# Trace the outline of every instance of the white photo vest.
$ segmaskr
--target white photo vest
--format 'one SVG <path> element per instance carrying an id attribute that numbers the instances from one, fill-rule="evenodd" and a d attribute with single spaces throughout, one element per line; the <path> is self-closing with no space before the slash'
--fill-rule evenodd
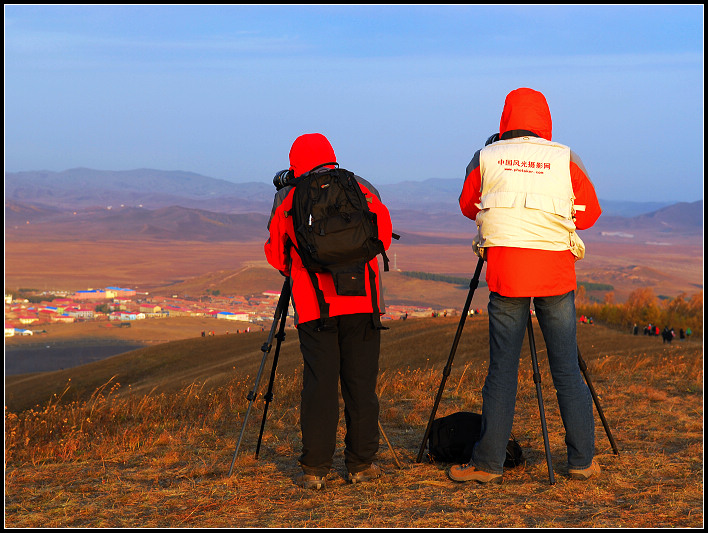
<path id="1" fill-rule="evenodd" d="M 585 246 L 576 233 L 573 218 L 575 212 L 574 197 L 570 172 L 570 149 L 566 146 L 537 137 L 526 136 L 493 143 L 480 151 L 481 197 L 476 223 L 478 227 L 478 235 L 474 241 L 475 252 L 484 257 L 484 248 L 497 246 L 526 248 L 555 251 L 571 250 L 577 260 L 584 258 Z"/>

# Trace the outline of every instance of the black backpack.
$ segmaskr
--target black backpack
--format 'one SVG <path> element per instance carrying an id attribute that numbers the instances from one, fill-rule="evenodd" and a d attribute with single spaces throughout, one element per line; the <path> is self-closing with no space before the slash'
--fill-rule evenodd
<path id="1" fill-rule="evenodd" d="M 481 435 L 482 418 L 480 414 L 468 412 L 458 412 L 441 418 L 435 419 L 431 425 L 429 437 L 429 458 L 433 461 L 448 463 L 467 463 L 471 459 L 473 447 Z M 511 468 L 519 465 L 524 462 L 522 449 L 512 434 L 507 446 L 504 467 Z"/>
<path id="2" fill-rule="evenodd" d="M 292 216 L 296 238 L 296 248 L 304 266 L 308 270 L 317 294 L 323 321 L 328 315 L 328 309 L 314 273 L 328 272 L 332 274 L 337 295 L 346 296 L 366 296 L 365 273 L 368 266 L 370 286 L 375 320 L 380 327 L 379 312 L 375 287 L 375 275 L 368 262 L 381 253 L 384 261 L 384 270 L 388 271 L 388 261 L 383 243 L 379 238 L 376 216 L 368 207 L 368 203 L 353 173 L 341 168 L 323 168 L 337 163 L 327 163 L 291 181 L 295 188 L 291 210 L 285 216 Z"/>

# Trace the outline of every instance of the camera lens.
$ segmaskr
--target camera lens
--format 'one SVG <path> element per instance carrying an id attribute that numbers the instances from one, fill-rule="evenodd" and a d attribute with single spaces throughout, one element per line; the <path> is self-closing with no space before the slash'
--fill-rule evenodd
<path id="1" fill-rule="evenodd" d="M 288 181 L 289 181 L 291 176 L 291 172 L 288 168 L 280 171 L 276 173 L 273 179 L 273 183 L 277 190 L 279 190 L 286 186 Z"/>

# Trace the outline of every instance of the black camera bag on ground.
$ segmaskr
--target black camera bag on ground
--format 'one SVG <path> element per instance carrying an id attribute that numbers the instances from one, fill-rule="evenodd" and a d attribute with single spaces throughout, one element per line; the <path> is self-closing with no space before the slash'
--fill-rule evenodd
<path id="1" fill-rule="evenodd" d="M 344 296 L 366 296 L 365 273 L 369 262 L 380 253 L 384 260 L 384 269 L 388 271 L 388 261 L 383 243 L 379 238 L 376 216 L 369 208 L 367 200 L 352 172 L 338 168 L 328 169 L 321 166 L 291 182 L 295 187 L 292 208 L 285 216 L 292 216 L 296 237 L 296 248 L 304 266 L 310 274 L 320 304 L 322 320 L 328 316 L 327 307 L 314 273 L 328 272 L 332 274 L 337 294 Z M 369 279 L 375 320 L 380 324 L 373 269 L 369 268 Z"/>
<path id="2" fill-rule="evenodd" d="M 482 418 L 480 414 L 468 412 L 458 412 L 441 418 L 435 419 L 431 425 L 428 444 L 429 448 L 428 454 L 430 459 L 438 462 L 466 464 L 471 459 L 473 447 L 481 435 Z M 512 435 L 507 445 L 506 452 L 505 468 L 511 468 L 519 465 L 524 462 L 522 449 L 516 440 Z"/>

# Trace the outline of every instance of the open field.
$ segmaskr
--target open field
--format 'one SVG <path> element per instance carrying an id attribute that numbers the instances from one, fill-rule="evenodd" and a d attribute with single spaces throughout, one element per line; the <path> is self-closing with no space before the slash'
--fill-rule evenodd
<path id="1" fill-rule="evenodd" d="M 233 274 L 248 266 L 270 268 L 263 257 L 263 243 L 223 242 L 219 243 L 147 241 L 126 241 L 6 242 L 5 281 L 7 288 L 19 288 L 84 290 L 90 287 L 127 286 L 142 291 L 170 292 L 178 284 L 183 292 L 203 291 L 206 287 L 219 288 L 223 282 L 227 290 L 247 290 L 243 286 L 229 287 L 226 283 Z M 577 263 L 578 280 L 613 285 L 616 301 L 622 301 L 636 288 L 651 287 L 655 294 L 674 297 L 683 292 L 690 294 L 703 290 L 703 256 L 702 243 L 665 246 L 611 242 L 587 242 L 587 257 Z M 432 272 L 470 278 L 478 261 L 470 246 L 439 244 L 410 245 L 394 241 L 388 253 L 392 270 Z M 465 298 L 466 289 L 442 295 L 440 285 L 428 285 L 428 290 L 420 289 L 417 296 L 431 301 L 441 296 L 440 306 L 461 308 Z M 388 304 L 402 299 L 413 281 L 409 278 L 399 279 L 384 273 Z M 255 290 L 279 290 L 283 277 L 273 271 L 254 286 Z M 190 285 L 190 279 L 212 277 Z M 486 301 L 484 290 L 480 290 L 480 302 Z"/>
<path id="2" fill-rule="evenodd" d="M 556 484 L 549 485 L 536 395 L 527 348 L 522 354 L 514 431 L 527 459 L 526 465 L 506 472 L 503 486 L 493 487 L 453 483 L 446 476 L 447 465 L 415 462 L 458 321 L 456 317 L 394 321 L 383 335 L 380 379 L 381 424 L 403 468 L 399 468 L 383 438 L 378 458 L 387 475 L 379 481 L 358 486 L 346 485 L 340 446 L 325 492 L 306 491 L 294 485 L 299 451 L 298 409 L 301 366 L 296 332 L 289 330 L 284 343 L 259 459 L 253 457 L 262 416 L 270 357 L 231 478 L 227 475 L 247 407 L 246 393 L 253 388 L 266 333 L 190 338 L 152 346 L 75 369 L 6 379 L 6 406 L 5 521 L 6 527 L 408 527 L 703 527 L 703 345 L 698 340 L 663 344 L 659 338 L 631 335 L 597 325 L 579 327 L 578 343 L 620 452 L 615 456 L 596 416 L 597 459 L 604 469 L 600 478 L 584 483 L 567 479 L 563 430 L 547 365 L 544 342 L 536 325 L 536 341 Z M 488 342 L 485 318 L 472 317 L 467 321 L 437 416 L 461 410 L 480 411 Z"/>
<path id="3" fill-rule="evenodd" d="M 124 342 L 141 343 L 148 345 L 192 338 L 200 336 L 201 331 L 213 331 L 218 335 L 233 333 L 238 329 L 242 330 L 252 324 L 246 322 L 219 320 L 201 317 L 174 317 L 170 318 L 155 318 L 133 321 L 130 328 L 121 328 L 110 322 L 88 321 L 68 324 L 54 323 L 40 326 L 46 333 L 39 336 L 15 336 L 4 339 L 7 346 L 25 346 L 38 343 L 44 343 L 48 340 L 67 343 L 80 341 L 91 342 L 118 341 Z"/>
<path id="4" fill-rule="evenodd" d="M 19 288 L 84 290 L 89 287 L 126 286 L 139 290 L 160 285 L 164 285 L 190 277 L 225 268 L 237 268 L 253 261 L 263 261 L 263 243 L 225 243 L 150 241 L 25 241 L 5 243 L 5 283 L 7 288 Z"/>

